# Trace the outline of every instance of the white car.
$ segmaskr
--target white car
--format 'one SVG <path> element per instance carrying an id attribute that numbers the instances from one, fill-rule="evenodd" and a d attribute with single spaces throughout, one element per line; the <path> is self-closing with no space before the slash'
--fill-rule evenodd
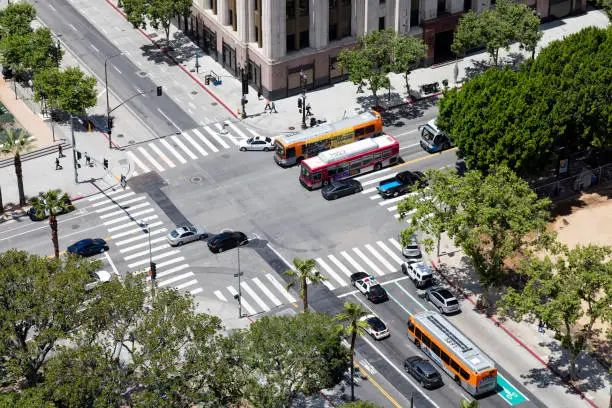
<path id="1" fill-rule="evenodd" d="M 377 282 L 373 276 L 369 276 L 362 279 L 360 279 L 354 282 L 354 286 L 363 294 L 367 297 L 366 298 L 374 303 L 382 302 L 388 299 L 388 295 L 382 286 Z"/>
<path id="2" fill-rule="evenodd" d="M 241 142 L 239 147 L 240 151 L 255 150 L 271 151 L 274 150 L 274 140 L 269 137 L 257 136 L 248 139 Z"/>
<path id="3" fill-rule="evenodd" d="M 374 339 L 379 340 L 390 336 L 390 332 L 385 323 L 377 316 L 373 314 L 369 314 L 359 319 L 362 321 L 367 321 L 368 325 L 365 329 L 366 332 L 371 335 Z"/>
<path id="4" fill-rule="evenodd" d="M 98 270 L 100 271 L 96 271 L 91 274 L 91 278 L 85 287 L 86 291 L 90 291 L 94 289 L 94 288 L 102 283 L 109 282 L 111 279 L 111 275 L 108 271 L 102 270 Z"/>
<path id="5" fill-rule="evenodd" d="M 207 238 L 209 234 L 205 228 L 202 228 L 190 226 L 182 226 L 184 227 L 179 227 L 172 231 L 167 235 L 167 239 L 168 243 L 172 246 L 179 246 L 184 244 L 190 242 Z"/>

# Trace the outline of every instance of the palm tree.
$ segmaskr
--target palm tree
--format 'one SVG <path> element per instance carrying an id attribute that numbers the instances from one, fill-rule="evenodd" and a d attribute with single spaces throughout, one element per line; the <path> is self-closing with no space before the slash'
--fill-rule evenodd
<path id="1" fill-rule="evenodd" d="M 351 336 L 350 351 L 350 356 L 351 360 L 350 364 L 351 374 L 350 376 L 351 380 L 351 400 L 354 400 L 354 353 L 356 340 L 357 336 L 362 336 L 365 334 L 365 330 L 369 325 L 366 320 L 361 320 L 361 318 L 366 316 L 370 313 L 362 308 L 362 304 L 356 304 L 349 302 L 344 302 L 344 312 L 335 316 L 334 320 L 342 322 L 344 331 L 347 336 Z"/>
<path id="2" fill-rule="evenodd" d="M 54 246 L 54 255 L 57 259 L 59 256 L 59 247 L 57 229 L 57 215 L 62 214 L 74 210 L 74 206 L 72 205 L 68 196 L 66 193 L 62 193 L 58 188 L 57 190 L 50 190 L 44 193 L 41 193 L 39 197 L 34 197 L 29 200 L 29 204 L 34 208 L 37 218 L 42 219 L 49 215 L 49 224 L 51 229 L 53 248 Z"/>
<path id="3" fill-rule="evenodd" d="M 463 399 L 461 402 L 461 408 L 478 408 L 479 404 L 478 400 L 468 401 L 470 400 Z"/>
<path id="4" fill-rule="evenodd" d="M 2 153 L 10 153 L 14 155 L 14 163 L 19 193 L 19 202 L 20 206 L 25 206 L 26 202 L 23 185 L 23 180 L 21 160 L 21 153 L 31 150 L 34 147 L 33 142 L 35 141 L 28 132 L 22 129 L 14 129 L 10 128 L 6 130 L 6 137 L 2 146 Z"/>
<path id="5" fill-rule="evenodd" d="M 303 302 L 303 308 L 304 312 L 308 312 L 308 295 L 307 291 L 309 282 L 312 285 L 321 283 L 328 279 L 324 276 L 322 276 L 316 266 L 316 261 L 313 259 L 306 259 L 304 260 L 297 257 L 293 260 L 294 269 L 285 271 L 284 274 L 294 278 L 287 286 L 287 290 L 299 282 L 300 286 L 300 291 L 299 295 Z"/>

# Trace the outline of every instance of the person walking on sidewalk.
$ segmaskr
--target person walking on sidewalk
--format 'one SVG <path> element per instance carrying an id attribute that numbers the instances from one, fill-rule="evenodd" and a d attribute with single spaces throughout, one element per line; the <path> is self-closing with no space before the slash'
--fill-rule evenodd
<path id="1" fill-rule="evenodd" d="M 273 113 L 278 113 L 276 109 L 274 101 L 271 101 L 270 106 L 270 112 Z"/>
<path id="2" fill-rule="evenodd" d="M 59 158 L 63 158 L 66 156 L 63 153 L 63 148 L 61 144 L 59 144 L 58 147 L 58 156 Z"/>
<path id="3" fill-rule="evenodd" d="M 87 152 L 85 152 L 86 165 L 89 167 L 92 167 L 91 157 L 89 156 Z"/>
<path id="4" fill-rule="evenodd" d="M 538 329 L 539 333 L 545 333 L 545 330 L 543 321 L 540 319 L 538 323 Z"/>
<path id="5" fill-rule="evenodd" d="M 64 168 L 60 165 L 59 158 L 56 158 L 55 161 L 55 165 L 56 165 L 55 169 L 57 170 L 61 170 Z"/>
<path id="6" fill-rule="evenodd" d="M 266 98 L 266 104 L 264 109 L 264 113 L 265 112 L 269 110 L 270 112 L 272 111 L 269 98 Z"/>

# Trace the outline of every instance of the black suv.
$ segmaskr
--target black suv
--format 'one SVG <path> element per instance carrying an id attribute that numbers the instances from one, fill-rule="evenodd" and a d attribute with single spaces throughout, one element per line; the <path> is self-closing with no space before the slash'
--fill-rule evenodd
<path id="1" fill-rule="evenodd" d="M 413 356 L 406 359 L 404 363 L 404 367 L 405 371 L 411 374 L 424 388 L 429 389 L 435 388 L 444 385 L 441 376 L 429 361 L 418 356 Z"/>
<path id="2" fill-rule="evenodd" d="M 219 253 L 225 250 L 234 248 L 238 246 L 246 245 L 248 242 L 248 237 L 244 233 L 237 231 L 226 231 L 212 237 L 208 242 L 208 246 L 210 251 L 214 253 Z"/>

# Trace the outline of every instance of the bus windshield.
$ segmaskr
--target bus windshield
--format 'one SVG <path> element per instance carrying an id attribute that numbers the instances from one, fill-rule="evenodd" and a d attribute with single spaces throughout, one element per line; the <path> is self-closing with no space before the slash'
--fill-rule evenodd
<path id="1" fill-rule="evenodd" d="M 302 166 L 301 169 L 301 174 L 305 179 L 310 180 L 310 171 L 306 166 Z"/>
<path id="2" fill-rule="evenodd" d="M 430 143 L 433 143 L 433 140 L 437 132 L 428 125 L 425 125 L 422 129 L 422 135 L 421 135 L 424 140 Z"/>
<path id="3" fill-rule="evenodd" d="M 282 157 L 284 156 L 284 152 L 285 152 L 283 145 L 280 142 L 276 141 L 275 144 L 275 150 L 278 155 Z"/>

